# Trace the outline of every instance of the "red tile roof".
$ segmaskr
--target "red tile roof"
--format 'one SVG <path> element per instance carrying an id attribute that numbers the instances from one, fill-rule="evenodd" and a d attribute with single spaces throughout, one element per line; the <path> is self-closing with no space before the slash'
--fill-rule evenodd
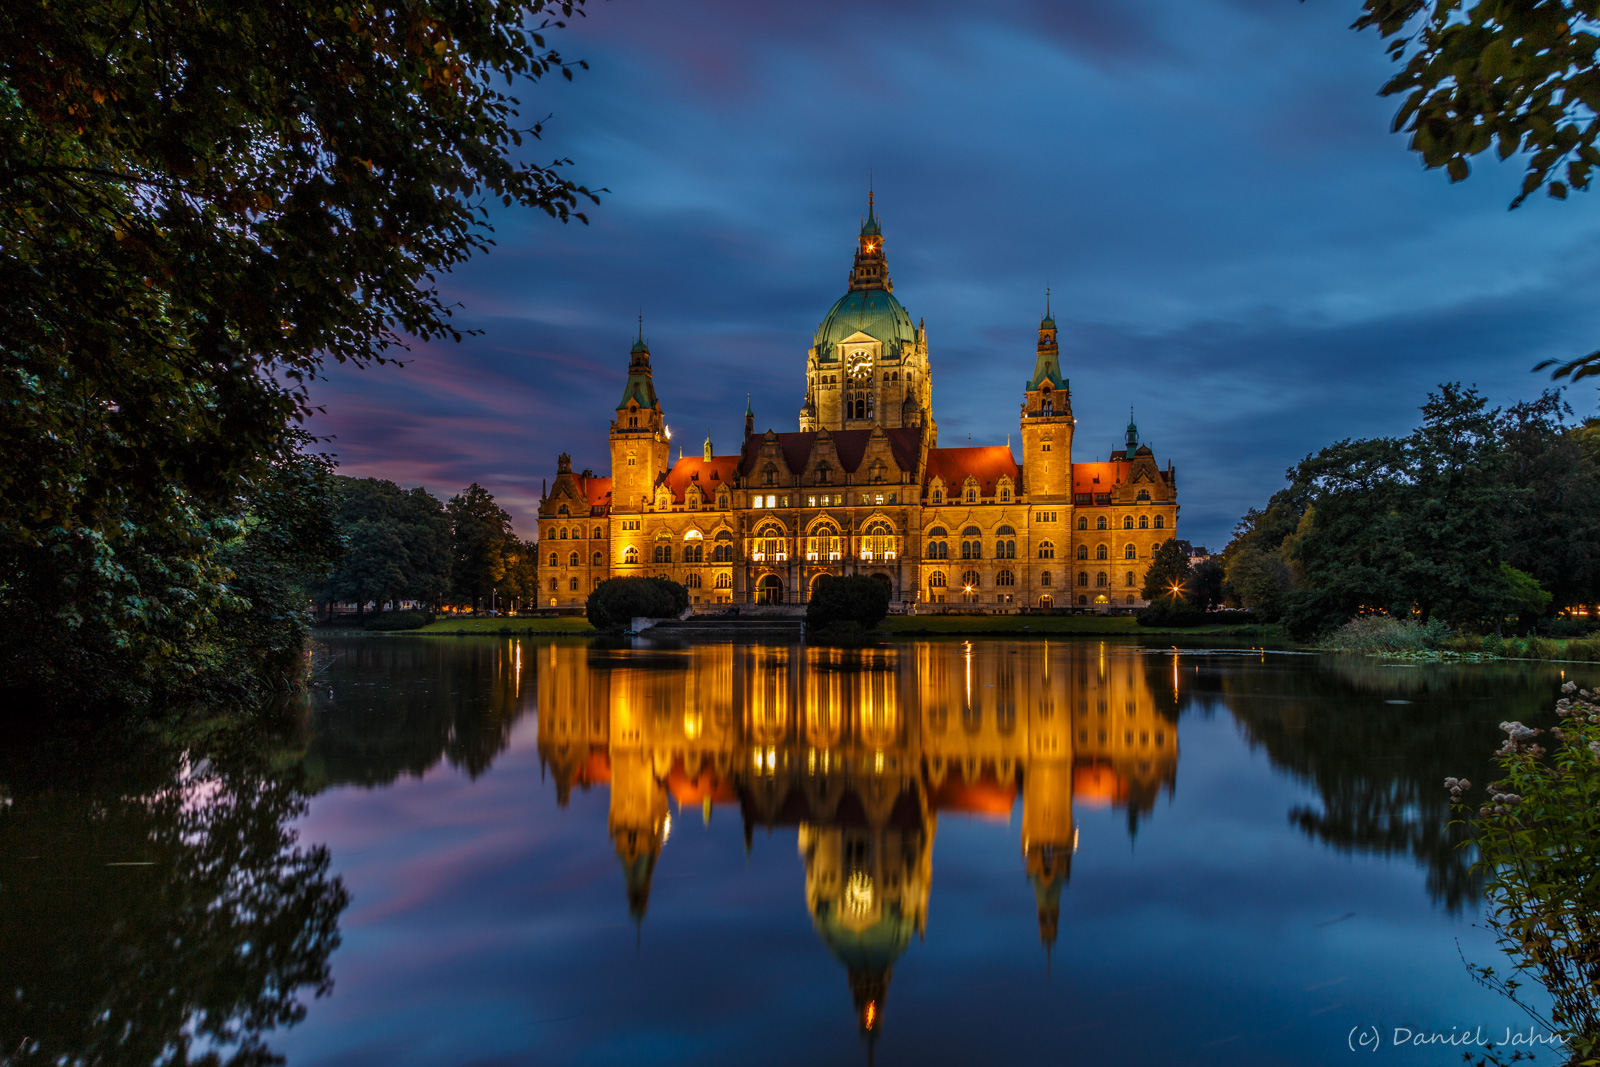
<path id="1" fill-rule="evenodd" d="M 1110 461 L 1073 463 L 1073 493 L 1110 493 L 1117 484 L 1126 480 L 1135 464 L 1123 458 L 1121 452 L 1116 452 Z M 1168 479 L 1168 471 L 1158 468 L 1157 474 L 1165 483 Z"/>
<path id="2" fill-rule="evenodd" d="M 609 477 L 603 478 L 579 475 L 575 477 L 579 491 L 587 501 L 591 508 L 591 514 L 602 514 L 609 508 L 611 501 L 613 479 Z"/>
<path id="3" fill-rule="evenodd" d="M 1012 478 L 1014 491 L 1020 491 L 1021 470 L 1008 446 L 977 446 L 973 447 L 929 449 L 925 482 L 931 482 L 934 477 L 942 479 L 947 490 L 953 493 L 958 492 L 968 476 L 975 478 L 980 485 L 980 496 L 992 496 L 1001 477 Z"/>
<path id="4" fill-rule="evenodd" d="M 687 489 L 691 484 L 699 486 L 707 501 L 714 501 L 718 488 L 725 484 L 732 488 L 735 481 L 740 456 L 715 456 L 708 462 L 702 457 L 681 457 L 666 475 L 664 481 L 671 492 L 675 502 L 683 503 Z"/>

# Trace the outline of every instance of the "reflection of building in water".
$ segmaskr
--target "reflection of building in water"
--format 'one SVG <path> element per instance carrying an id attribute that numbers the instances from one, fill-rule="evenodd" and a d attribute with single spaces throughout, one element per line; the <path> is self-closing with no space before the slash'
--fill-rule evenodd
<path id="1" fill-rule="evenodd" d="M 847 969 L 860 1026 L 869 1037 L 879 1029 L 892 967 L 928 920 L 933 840 L 941 812 L 1009 821 L 1020 792 L 1023 866 L 1036 898 L 1040 936 L 1047 949 L 1056 941 L 1060 902 L 1078 840 L 1073 804 L 1126 807 L 1131 829 L 1176 778 L 1177 737 L 1167 698 L 1152 685 L 1164 666 L 1154 657 L 1108 655 L 1104 646 L 919 643 L 898 648 L 849 651 L 829 648 L 708 645 L 681 651 L 622 653 L 551 645 L 539 650 L 539 750 L 564 806 L 573 787 L 610 783 L 609 832 L 623 866 L 630 913 L 644 917 L 655 862 L 671 830 L 669 799 L 710 819 L 715 806 L 739 806 L 749 848 L 756 827 L 795 826 L 806 869 L 805 900 L 820 938 Z"/>

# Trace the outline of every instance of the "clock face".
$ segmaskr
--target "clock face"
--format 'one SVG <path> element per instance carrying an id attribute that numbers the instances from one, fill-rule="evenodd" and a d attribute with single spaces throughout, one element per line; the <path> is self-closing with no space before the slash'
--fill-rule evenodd
<path id="1" fill-rule="evenodd" d="M 870 378 L 872 374 L 872 360 L 869 352 L 858 352 L 849 355 L 849 372 L 851 377 L 855 379 L 863 379 Z"/>

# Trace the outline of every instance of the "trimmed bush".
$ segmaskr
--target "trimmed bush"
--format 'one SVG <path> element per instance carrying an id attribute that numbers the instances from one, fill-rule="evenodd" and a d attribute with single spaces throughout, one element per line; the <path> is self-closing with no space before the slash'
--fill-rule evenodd
<path id="1" fill-rule="evenodd" d="M 399 631 L 419 629 L 433 620 L 431 614 L 413 610 L 404 610 L 377 614 L 368 618 L 364 624 L 364 630 L 382 632 Z"/>
<path id="2" fill-rule="evenodd" d="M 887 614 L 890 597 L 889 584 L 871 575 L 824 576 L 814 584 L 808 603 L 806 619 L 808 629 L 817 631 L 836 630 L 857 633 L 875 628 Z"/>
<path id="3" fill-rule="evenodd" d="M 617 632 L 626 630 L 634 617 L 658 619 L 677 617 L 689 606 L 689 593 L 681 584 L 660 578 L 626 577 L 610 579 L 601 583 L 589 596 L 586 603 L 586 616 L 596 629 Z"/>

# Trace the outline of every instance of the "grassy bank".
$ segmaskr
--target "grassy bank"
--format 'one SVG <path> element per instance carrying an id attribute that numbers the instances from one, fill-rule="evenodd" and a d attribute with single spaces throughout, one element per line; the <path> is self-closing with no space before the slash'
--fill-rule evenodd
<path id="1" fill-rule="evenodd" d="M 921 615 L 917 616 L 895 616 L 885 619 L 875 631 L 883 636 L 957 635 L 991 636 L 1002 635 L 1062 635 L 1183 636 L 1221 635 L 1245 637 L 1261 640 L 1282 640 L 1282 633 L 1277 626 L 1216 625 L 1181 628 L 1141 627 L 1133 616 L 1003 615 Z"/>
<path id="2" fill-rule="evenodd" d="M 579 616 L 555 617 L 459 618 L 444 617 L 419 629 L 405 632 L 416 634 L 463 634 L 548 635 L 571 635 L 592 636 L 597 633 L 586 618 Z"/>

